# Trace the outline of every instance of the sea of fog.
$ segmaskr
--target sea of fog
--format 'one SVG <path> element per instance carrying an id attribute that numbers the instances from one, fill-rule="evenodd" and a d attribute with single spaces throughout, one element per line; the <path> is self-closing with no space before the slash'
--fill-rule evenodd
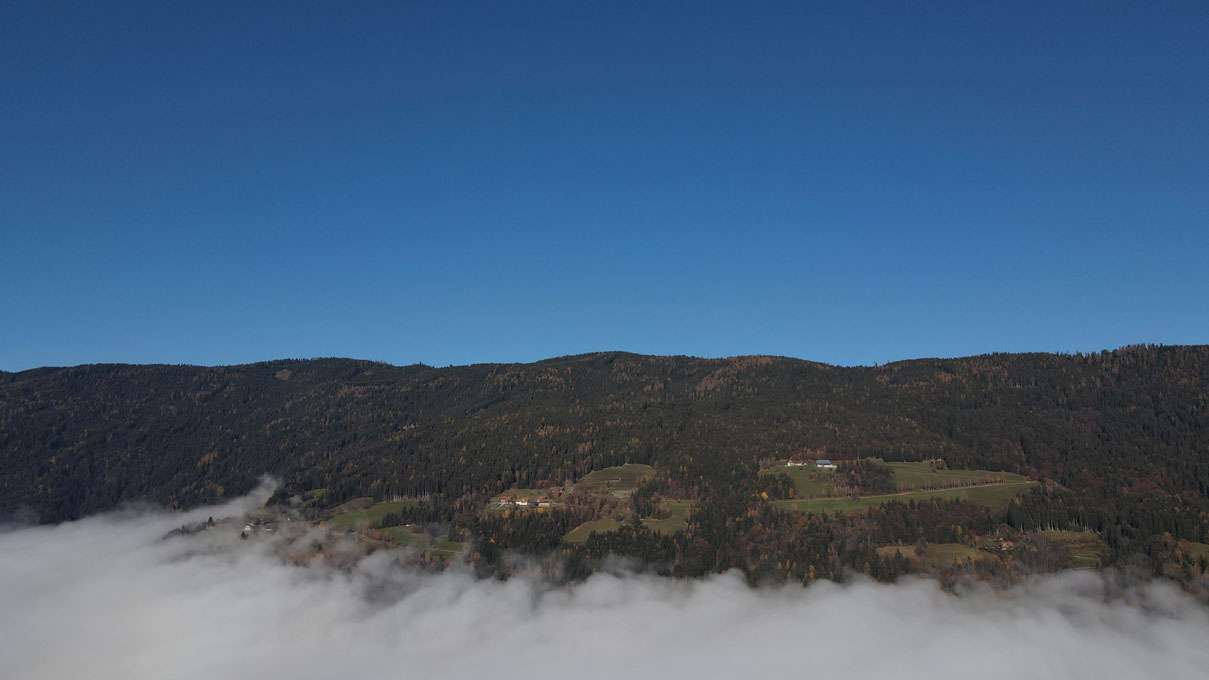
<path id="1" fill-rule="evenodd" d="M 436 574 L 402 568 L 388 553 L 377 553 L 348 568 L 290 565 L 270 538 L 241 541 L 235 531 L 216 531 L 162 538 L 185 521 L 241 512 L 264 499 L 260 496 L 186 514 L 124 511 L 51 527 L 7 528 L 0 538 L 0 679 L 117 680 L 184 678 L 400 678 L 511 679 L 571 678 L 649 680 L 720 678 L 1037 678 L 1209 678 L 1209 610 L 1167 584 L 1155 583 L 1119 590 L 1092 572 L 1074 572 L 1034 580 L 1009 592 L 972 588 L 955 597 L 923 579 L 884 585 L 867 582 L 752 589 L 733 573 L 695 582 L 629 575 L 598 575 L 576 586 L 554 587 L 535 578 L 483 581 L 456 569 Z"/>

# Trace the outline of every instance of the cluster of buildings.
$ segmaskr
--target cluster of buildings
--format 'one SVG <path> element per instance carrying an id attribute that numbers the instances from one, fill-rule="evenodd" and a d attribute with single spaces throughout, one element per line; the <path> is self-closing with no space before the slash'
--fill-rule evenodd
<path id="1" fill-rule="evenodd" d="M 833 470 L 838 467 L 831 459 L 816 459 L 812 461 L 797 459 L 789 459 L 786 464 L 787 467 L 808 467 L 812 466 L 818 469 L 828 469 Z"/>
<path id="2" fill-rule="evenodd" d="M 244 526 L 240 534 L 240 538 L 246 539 L 254 533 L 262 532 L 265 533 L 273 533 L 276 524 L 271 520 L 262 518 L 249 519 Z"/>
<path id="3" fill-rule="evenodd" d="M 544 496 L 532 497 L 502 495 L 497 498 L 499 507 L 534 508 L 547 508 L 552 506 L 552 502 L 550 498 Z"/>

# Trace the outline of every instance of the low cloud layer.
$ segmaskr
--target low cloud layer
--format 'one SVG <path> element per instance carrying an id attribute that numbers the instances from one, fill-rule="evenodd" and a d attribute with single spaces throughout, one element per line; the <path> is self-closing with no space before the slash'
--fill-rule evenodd
<path id="1" fill-rule="evenodd" d="M 729 574 L 699 582 L 603 575 L 571 588 L 552 588 L 535 580 L 479 581 L 465 573 L 424 574 L 398 567 L 386 553 L 370 556 L 350 570 L 289 566 L 277 556 L 266 538 L 242 541 L 230 530 L 160 539 L 183 521 L 180 515 L 143 513 L 102 516 L 60 526 L 9 530 L 0 536 L 0 676 L 7 679 L 330 678 L 578 679 L 827 678 L 1203 678 L 1209 668 L 1209 612 L 1170 586 L 1156 583 L 1106 597 L 1107 587 L 1099 575 L 1083 572 L 1042 579 L 1010 592 L 972 591 L 955 598 L 922 579 L 891 586 L 868 583 L 752 590 Z M 192 519 L 237 511 L 238 505 L 192 513 Z"/>

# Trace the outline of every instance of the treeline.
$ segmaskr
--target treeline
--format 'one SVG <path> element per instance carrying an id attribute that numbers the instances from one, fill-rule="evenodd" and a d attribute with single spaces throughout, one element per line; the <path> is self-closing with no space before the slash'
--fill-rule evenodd
<path id="1" fill-rule="evenodd" d="M 1209 507 L 1204 501 L 1166 494 L 1139 494 L 1106 499 L 1063 490 L 1037 489 L 1019 499 L 1008 508 L 1007 521 L 1011 526 L 1026 530 L 1049 529 L 1091 530 L 1100 535 L 1108 546 L 1115 561 L 1133 554 L 1149 553 L 1155 540 L 1163 535 L 1200 543 L 1209 542 Z"/>
<path id="2" fill-rule="evenodd" d="M 840 462 L 839 467 L 839 474 L 845 485 L 866 493 L 886 493 L 895 491 L 897 487 L 891 468 L 882 462 L 872 459 L 860 459 Z"/>

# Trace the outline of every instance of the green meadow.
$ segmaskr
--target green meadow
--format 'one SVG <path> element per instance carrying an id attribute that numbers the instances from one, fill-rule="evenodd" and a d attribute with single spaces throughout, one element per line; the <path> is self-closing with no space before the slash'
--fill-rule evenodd
<path id="1" fill-rule="evenodd" d="M 1034 481 L 1016 481 L 936 490 L 923 490 L 864 496 L 777 500 L 773 503 L 782 509 L 816 513 L 849 513 L 895 501 L 903 503 L 933 499 L 958 499 L 993 508 L 1006 507 L 1011 499 L 1036 485 Z"/>
<path id="2" fill-rule="evenodd" d="M 357 530 L 376 527 L 386 515 L 398 512 L 404 508 L 415 504 L 415 500 L 407 500 L 387 501 L 365 504 L 368 499 L 358 499 L 344 504 L 335 509 L 329 520 L 331 527 L 339 529 L 352 529 Z"/>
<path id="3" fill-rule="evenodd" d="M 621 466 L 611 467 L 593 471 L 578 481 L 575 485 L 575 489 L 592 493 L 610 494 L 622 496 L 627 495 L 639 486 L 641 482 L 654 476 L 655 470 L 651 465 L 627 463 Z"/>

